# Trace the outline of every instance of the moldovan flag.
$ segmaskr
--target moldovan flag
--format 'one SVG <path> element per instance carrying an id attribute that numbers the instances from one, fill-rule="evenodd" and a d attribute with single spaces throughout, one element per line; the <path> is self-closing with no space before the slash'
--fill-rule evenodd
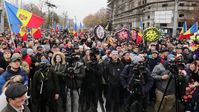
<path id="1" fill-rule="evenodd" d="M 20 38 L 21 36 L 23 41 L 27 41 L 27 31 L 26 26 L 21 26 L 19 34 Z"/>
<path id="2" fill-rule="evenodd" d="M 38 16 L 28 11 L 24 10 L 20 8 L 18 8 L 11 4 L 5 1 L 5 6 L 10 10 L 10 14 L 11 12 L 14 16 L 15 14 L 17 18 L 21 21 L 22 25 L 27 27 L 30 28 L 36 28 L 40 27 L 43 22 L 44 22 L 44 18 Z"/>
<path id="3" fill-rule="evenodd" d="M 187 24 L 188 23 L 184 22 L 182 29 L 179 35 L 179 39 L 183 39 L 184 37 L 184 33 L 187 32 Z"/>
<path id="4" fill-rule="evenodd" d="M 7 2 L 5 2 L 5 8 L 7 15 L 8 20 L 10 27 L 10 28 L 13 33 L 17 33 L 18 34 L 20 30 L 20 26 L 22 25 L 21 21 L 19 20 L 13 12 L 14 11 L 19 10 L 14 6 L 12 5 Z"/>
<path id="5" fill-rule="evenodd" d="M 183 34 L 183 38 L 190 38 L 190 36 L 194 35 L 194 33 L 198 31 L 198 22 L 196 22 L 196 23 L 192 25 L 190 29 Z"/>
<path id="6" fill-rule="evenodd" d="M 36 39 L 42 38 L 41 37 L 41 29 L 39 28 L 33 28 L 32 31 L 32 36 Z"/>

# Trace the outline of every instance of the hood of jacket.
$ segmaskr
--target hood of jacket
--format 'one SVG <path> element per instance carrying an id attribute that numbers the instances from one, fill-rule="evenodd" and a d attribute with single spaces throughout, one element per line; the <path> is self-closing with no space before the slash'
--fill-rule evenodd
<path id="1" fill-rule="evenodd" d="M 60 55 L 61 57 L 61 61 L 62 59 L 61 64 L 65 64 L 65 55 L 64 54 L 60 52 L 56 52 L 55 54 L 54 52 L 52 59 L 51 60 L 51 64 L 54 65 L 56 64 L 55 60 L 56 61 L 55 57 L 57 56 L 55 55 Z"/>

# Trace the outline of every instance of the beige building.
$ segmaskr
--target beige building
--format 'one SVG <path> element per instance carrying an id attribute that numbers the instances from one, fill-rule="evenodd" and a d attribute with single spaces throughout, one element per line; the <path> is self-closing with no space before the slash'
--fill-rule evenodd
<path id="1" fill-rule="evenodd" d="M 174 16 L 175 4 L 175 0 L 108 0 L 108 6 L 110 18 L 111 21 L 112 19 L 112 25 L 114 29 L 119 29 L 123 27 L 130 28 L 138 28 L 140 23 L 140 21 L 142 21 L 144 29 L 145 28 L 152 26 L 163 29 L 166 29 L 167 32 L 171 32 L 173 27 Z M 198 6 L 199 8 L 199 0 L 178 0 L 178 21 L 178 28 L 182 27 L 183 23 L 184 22 L 186 18 L 190 18 L 190 15 Z M 194 19 L 194 17 L 191 17 L 192 18 Z"/>

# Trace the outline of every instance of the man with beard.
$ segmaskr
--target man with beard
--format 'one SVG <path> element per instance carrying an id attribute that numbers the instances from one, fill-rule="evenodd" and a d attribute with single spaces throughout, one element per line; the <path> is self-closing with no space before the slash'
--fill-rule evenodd
<path id="1" fill-rule="evenodd" d="M 118 57 L 118 52 L 114 50 L 113 50 L 110 55 L 111 59 L 109 63 L 106 65 L 105 72 L 105 79 L 107 83 L 108 87 L 107 88 L 107 92 L 106 111 L 109 112 L 119 112 L 120 108 L 120 99 L 121 93 L 120 93 L 121 91 L 120 90 L 122 86 L 121 83 L 120 78 L 120 74 L 122 70 L 123 66 L 121 62 Z"/>
<path id="2" fill-rule="evenodd" d="M 87 63 L 86 68 L 86 72 L 85 70 L 86 75 L 83 81 L 82 89 L 81 94 L 81 111 L 84 112 L 97 112 L 97 106 L 99 98 L 100 92 L 100 87 L 102 82 L 101 81 L 101 76 L 99 75 L 103 75 L 101 73 L 102 70 L 99 69 L 101 68 L 100 66 L 96 56 L 94 53 L 90 53 L 90 61 Z"/>

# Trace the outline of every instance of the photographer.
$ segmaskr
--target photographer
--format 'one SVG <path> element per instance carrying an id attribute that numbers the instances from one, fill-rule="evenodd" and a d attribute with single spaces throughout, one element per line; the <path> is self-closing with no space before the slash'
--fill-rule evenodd
<path id="1" fill-rule="evenodd" d="M 67 65 L 66 73 L 66 77 L 67 93 L 67 112 L 78 112 L 79 106 L 79 97 L 80 91 L 79 91 L 82 85 L 82 81 L 85 75 L 85 68 L 83 64 L 80 60 L 80 56 L 76 54 L 74 55 L 68 56 L 66 65 Z"/>
<path id="2" fill-rule="evenodd" d="M 53 66 L 55 72 L 58 78 L 59 85 L 60 91 L 60 95 L 62 102 L 62 107 L 65 112 L 66 110 L 66 73 L 64 73 L 66 68 L 65 61 L 65 56 L 64 54 L 60 52 L 56 52 L 53 56 L 51 62 Z"/>
<path id="3" fill-rule="evenodd" d="M 97 112 L 97 108 L 100 95 L 100 91 L 102 82 L 102 74 L 100 69 L 101 69 L 99 62 L 97 59 L 96 54 L 95 54 L 91 52 L 89 56 L 89 61 L 86 66 L 86 75 L 83 82 L 82 86 L 81 95 L 81 112 Z"/>
<path id="4" fill-rule="evenodd" d="M 49 110 L 52 112 L 57 112 L 57 101 L 59 97 L 59 91 L 58 80 L 57 76 L 55 72 L 51 67 L 49 63 L 43 62 L 41 62 L 39 66 L 40 68 L 39 70 L 35 72 L 33 79 L 32 96 L 33 102 L 36 107 L 33 109 L 35 109 L 34 112 L 47 112 L 46 106 L 47 107 L 48 105 Z"/>
<path id="5" fill-rule="evenodd" d="M 153 79 L 150 75 L 150 72 L 143 63 L 143 62 L 142 58 L 138 56 L 134 56 L 133 61 L 134 59 L 133 63 L 130 64 L 125 66 L 123 70 L 120 75 L 120 78 L 123 86 L 129 93 L 128 97 L 125 103 L 123 110 L 125 112 L 135 111 L 136 112 L 144 112 L 146 111 L 147 101 L 146 99 L 149 91 L 151 88 L 153 84 Z"/>
<path id="6" fill-rule="evenodd" d="M 177 63 L 172 63 L 170 58 L 167 62 L 167 59 L 166 61 L 169 52 L 167 51 L 169 50 L 163 50 L 161 53 L 160 58 L 161 56 L 161 60 L 159 64 L 155 66 L 151 74 L 155 81 L 156 85 L 156 97 L 155 110 L 158 111 L 159 106 L 161 106 L 159 112 L 169 112 L 172 108 L 174 106 L 176 97 L 177 97 L 175 93 L 178 89 L 176 87 L 178 83 L 176 80 L 176 78 L 180 80 L 179 76 L 183 78 L 180 78 L 183 79 L 186 77 L 186 74 L 182 74 L 185 72 L 178 73 L 178 69 L 177 66 L 171 66 L 173 65 L 177 65 Z M 162 103 L 164 105 L 160 105 L 162 100 L 163 96 L 165 96 Z M 170 61 L 171 63 L 170 65 L 168 61 Z M 167 84 L 168 86 L 167 90 L 166 90 Z M 165 89 L 166 91 L 166 93 L 164 95 Z"/>

